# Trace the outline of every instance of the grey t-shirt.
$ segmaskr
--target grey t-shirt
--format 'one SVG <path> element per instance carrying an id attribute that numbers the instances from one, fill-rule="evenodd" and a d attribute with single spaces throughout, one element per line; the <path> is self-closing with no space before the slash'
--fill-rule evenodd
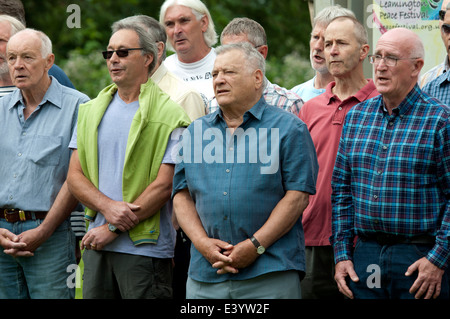
<path id="1" fill-rule="evenodd" d="M 99 186 L 99 190 L 104 194 L 110 198 L 117 201 L 122 201 L 122 177 L 125 154 L 129 131 L 135 114 L 139 107 L 138 101 L 127 104 L 116 93 L 107 109 L 99 126 L 98 131 Z M 104 247 L 103 250 L 160 258 L 173 258 L 173 253 L 175 245 L 176 233 L 172 225 L 171 217 L 172 215 L 171 203 L 170 201 L 160 209 L 160 234 L 157 244 L 144 244 L 137 246 L 133 244 L 127 232 L 123 233 L 111 243 Z M 170 137 L 162 163 L 165 164 L 175 164 L 171 155 L 172 150 L 178 141 L 175 136 Z M 94 221 L 89 223 L 89 229 L 97 227 L 107 223 L 105 217 L 99 212 Z M 69 145 L 70 148 L 77 149 L 77 130 L 75 129 L 72 139 Z"/>

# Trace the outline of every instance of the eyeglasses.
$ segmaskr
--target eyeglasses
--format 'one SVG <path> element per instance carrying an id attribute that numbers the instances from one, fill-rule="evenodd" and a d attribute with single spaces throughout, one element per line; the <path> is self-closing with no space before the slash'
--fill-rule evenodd
<path id="1" fill-rule="evenodd" d="M 442 27 L 441 28 L 442 32 L 446 34 L 446 35 L 450 34 L 450 24 L 442 24 Z"/>
<path id="2" fill-rule="evenodd" d="M 400 60 L 414 60 L 419 58 L 400 58 L 389 56 L 383 57 L 379 55 L 369 55 L 369 62 L 372 64 L 377 65 L 383 60 L 386 65 L 389 66 L 393 67 L 397 65 L 397 61 Z"/>
<path id="3" fill-rule="evenodd" d="M 129 55 L 129 51 L 138 50 L 143 50 L 143 48 L 131 48 L 127 49 L 121 49 L 109 51 L 102 51 L 102 52 L 104 59 L 110 59 L 114 53 L 115 51 L 117 55 L 117 56 L 121 58 L 127 57 Z"/>
<path id="4" fill-rule="evenodd" d="M 440 10 L 439 13 L 439 18 L 440 20 L 444 20 L 446 12 L 446 10 Z"/>

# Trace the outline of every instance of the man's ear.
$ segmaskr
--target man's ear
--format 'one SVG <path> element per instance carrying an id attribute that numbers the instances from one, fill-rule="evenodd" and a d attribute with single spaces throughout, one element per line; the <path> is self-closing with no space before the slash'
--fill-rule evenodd
<path id="1" fill-rule="evenodd" d="M 255 88 L 258 89 L 259 89 L 263 86 L 264 82 L 264 76 L 263 72 L 259 69 L 258 69 L 254 71 L 255 84 Z"/>
<path id="2" fill-rule="evenodd" d="M 55 55 L 53 54 L 49 54 L 46 59 L 46 69 L 47 71 L 51 69 L 50 68 L 53 66 L 55 59 Z"/>

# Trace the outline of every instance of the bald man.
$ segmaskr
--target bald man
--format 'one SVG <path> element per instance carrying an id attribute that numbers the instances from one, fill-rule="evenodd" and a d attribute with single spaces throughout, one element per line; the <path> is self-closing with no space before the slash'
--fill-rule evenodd
<path id="1" fill-rule="evenodd" d="M 450 109 L 422 92 L 417 83 L 418 77 L 424 62 L 424 47 L 418 36 L 410 30 L 398 28 L 388 31 L 378 40 L 374 55 L 369 56 L 369 60 L 374 66 L 375 85 L 380 95 L 357 105 L 348 113 L 343 129 L 332 179 L 333 194 L 332 231 L 331 241 L 334 249 L 336 268 L 335 279 L 341 292 L 350 298 L 371 299 L 449 298 L 448 273 L 450 226 L 450 145 L 448 123 Z M 353 252 L 353 241 L 357 235 L 358 241 Z"/>

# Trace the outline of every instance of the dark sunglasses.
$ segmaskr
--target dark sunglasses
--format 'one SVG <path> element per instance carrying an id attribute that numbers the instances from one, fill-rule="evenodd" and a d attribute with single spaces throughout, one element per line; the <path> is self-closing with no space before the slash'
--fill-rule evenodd
<path id="1" fill-rule="evenodd" d="M 444 20 L 446 12 L 446 10 L 440 10 L 439 13 L 439 18 L 440 20 Z"/>
<path id="2" fill-rule="evenodd" d="M 102 52 L 104 59 L 110 59 L 114 53 L 115 51 L 117 55 L 117 56 L 121 58 L 127 57 L 129 55 L 129 51 L 136 50 L 143 50 L 143 48 L 131 48 L 127 49 L 121 49 L 109 51 L 102 51 Z"/>
<path id="3" fill-rule="evenodd" d="M 450 24 L 442 24 L 442 27 L 441 28 L 442 32 L 446 34 L 446 35 L 450 34 Z"/>

